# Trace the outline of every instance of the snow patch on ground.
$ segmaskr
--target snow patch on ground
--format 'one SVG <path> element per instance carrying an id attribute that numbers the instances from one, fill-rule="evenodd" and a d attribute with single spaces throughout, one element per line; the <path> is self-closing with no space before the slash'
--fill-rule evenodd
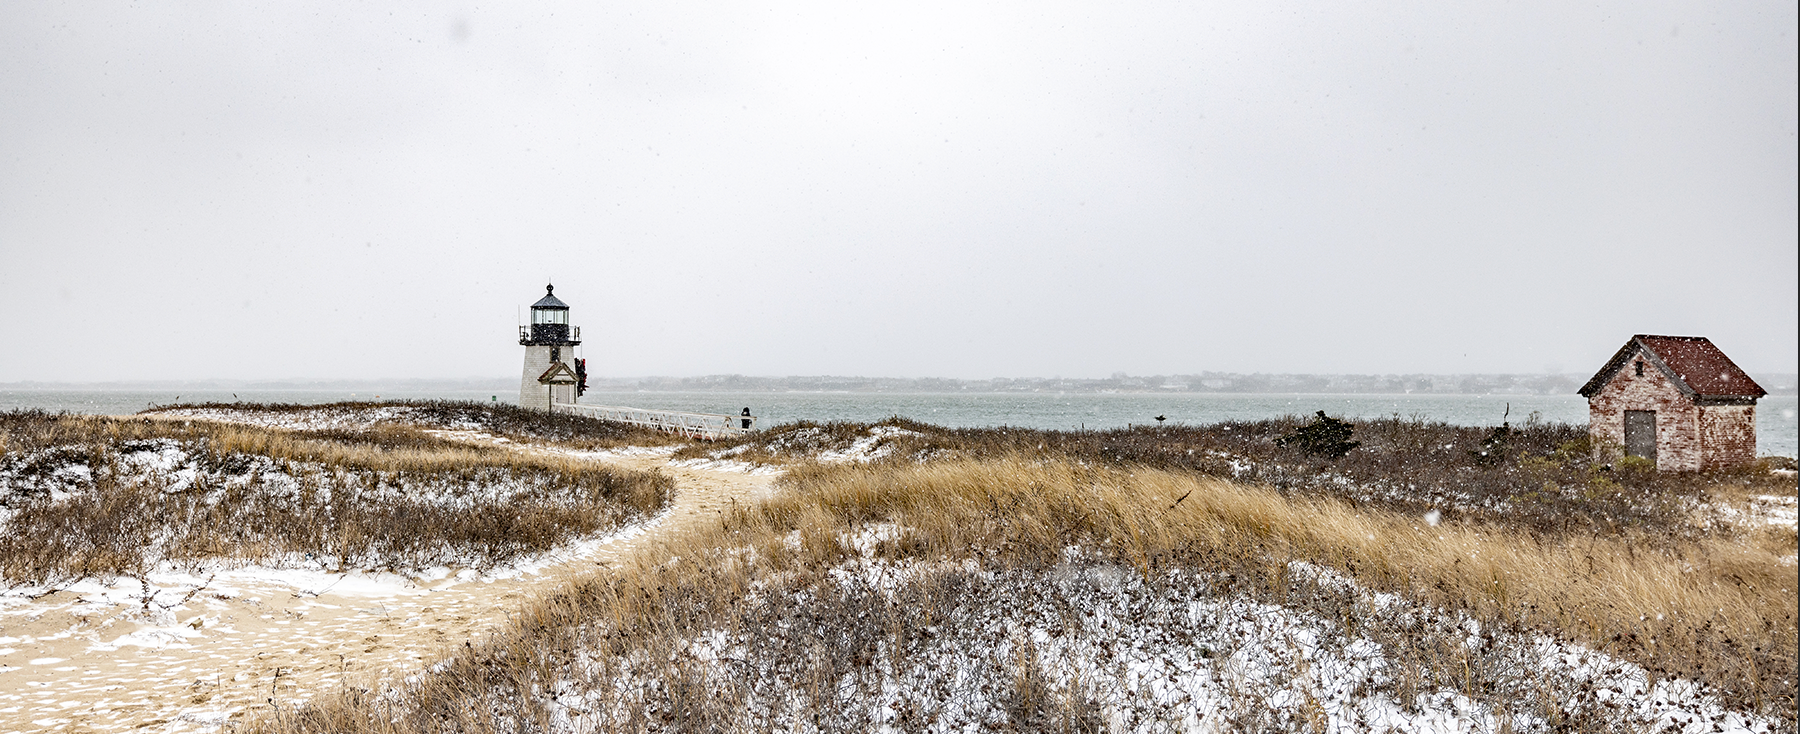
<path id="1" fill-rule="evenodd" d="M 770 476 L 781 474 L 784 470 L 776 466 L 754 464 L 746 462 L 717 459 L 697 458 L 671 461 L 668 466 L 679 468 L 697 470 L 740 473 L 751 475 Z"/>
<path id="2" fill-rule="evenodd" d="M 1747 503 L 1740 505 L 1727 502 L 1716 502 L 1707 507 L 1714 517 L 1710 519 L 1702 517 L 1703 524 L 1715 519 L 1738 525 L 1752 528 L 1769 526 L 1784 527 L 1793 530 L 1800 526 L 1800 515 L 1796 496 L 1758 495 L 1750 498 Z"/>
<path id="3" fill-rule="evenodd" d="M 1800 526 L 1800 497 L 1791 496 L 1762 495 L 1752 498 L 1751 515 L 1769 525 L 1779 525 L 1794 529 Z"/>
<path id="4" fill-rule="evenodd" d="M 317 597 L 324 594 L 372 599 L 425 595 L 466 583 L 484 583 L 540 574 L 551 567 L 590 556 L 607 546 L 628 541 L 664 523 L 673 509 L 610 533 L 587 537 L 550 551 L 486 570 L 440 566 L 405 574 L 368 570 L 333 571 L 331 560 L 293 556 L 280 565 L 238 564 L 223 560 L 180 564 L 166 563 L 143 578 L 86 579 L 58 586 L 16 586 L 0 591 L 0 614 L 28 611 L 35 600 L 54 594 L 73 594 L 75 607 L 88 606 L 97 609 L 136 605 L 145 608 L 145 621 L 154 621 L 165 613 L 187 611 L 187 601 L 197 596 L 219 599 L 253 598 L 269 589 L 282 589 L 301 597 Z M 149 634 L 116 643 L 142 646 L 163 638 Z M 172 629 L 168 641 L 195 635 Z M 193 618 L 180 624 L 194 624 Z"/>
<path id="5" fill-rule="evenodd" d="M 1705 726 L 1696 731 L 1767 732 L 1771 723 L 1720 708 L 1714 696 L 1694 681 L 1661 678 L 1652 685 L 1647 671 L 1633 663 L 1540 633 L 1505 633 L 1505 643 L 1528 650 L 1542 673 L 1577 682 L 1594 692 L 1600 702 L 1622 708 L 1638 721 L 1651 723 L 1650 731 L 1690 731 L 1690 725 Z M 1379 608 L 1440 617 L 1457 616 L 1468 633 L 1467 645 L 1480 644 L 1481 629 L 1478 623 L 1461 615 L 1450 615 L 1441 610 L 1412 608 L 1404 599 L 1396 595 L 1364 589 L 1352 579 L 1333 570 L 1298 561 L 1291 565 L 1295 572 L 1322 584 L 1352 591 Z"/>
<path id="6" fill-rule="evenodd" d="M 572 452 L 578 456 L 588 456 L 601 459 L 616 458 L 664 458 L 670 456 L 679 449 L 681 445 L 668 445 L 651 447 L 635 446 L 630 446 L 606 449 L 588 452 Z"/>
<path id="7" fill-rule="evenodd" d="M 893 426 L 875 426 L 868 430 L 869 435 L 855 440 L 849 446 L 839 449 L 823 451 L 818 454 L 817 459 L 820 463 L 830 464 L 839 463 L 868 463 L 892 454 L 893 446 L 887 443 L 888 439 L 904 436 L 923 436 L 923 434 Z"/>
<path id="8" fill-rule="evenodd" d="M 381 423 L 409 422 L 417 410 L 399 406 L 385 406 L 350 409 L 331 407 L 290 411 L 262 411 L 246 409 L 208 408 L 180 408 L 158 411 L 155 415 L 237 423 L 270 428 L 297 430 L 365 429 Z M 440 427 L 452 429 L 476 430 L 483 426 L 468 420 L 465 425 L 445 425 Z"/>
<path id="9" fill-rule="evenodd" d="M 1471 651 L 1471 661 L 1508 666 L 1519 688 L 1473 698 L 1446 682 L 1460 676 L 1417 678 L 1417 670 L 1347 620 L 1213 590 L 1213 576 L 1176 570 L 1153 579 L 1070 548 L 1063 564 L 1040 571 L 985 571 L 967 563 L 896 561 L 876 557 L 880 544 L 903 538 L 905 528 L 878 523 L 839 539 L 862 556 L 830 568 L 818 583 L 771 580 L 744 595 L 735 627 L 703 629 L 686 637 L 671 658 L 638 650 L 617 659 L 586 658 L 585 674 L 548 686 L 541 701 L 556 714 L 552 731 L 594 731 L 647 714 L 653 722 L 667 699 L 644 693 L 668 690 L 672 670 L 687 682 L 715 681 L 707 687 L 742 728 L 770 730 L 967 731 L 1046 728 L 1051 720 L 1077 721 L 1083 729 L 1130 732 L 1310 729 L 1331 732 L 1548 731 L 1559 725 L 1544 718 L 1534 704 L 1563 705 L 1574 696 L 1597 721 L 1630 720 L 1648 731 L 1763 733 L 1773 722 L 1722 709 L 1704 688 L 1688 680 L 1651 680 L 1639 666 L 1536 633 L 1487 629 L 1465 617 L 1410 604 L 1396 595 L 1366 591 L 1346 576 L 1310 564 L 1293 564 L 1294 576 L 1352 597 L 1357 617 L 1405 621 Z M 893 608 L 918 602 L 923 590 L 933 605 L 914 614 Z M 832 693 L 817 693 L 817 674 L 833 675 Z M 828 600 L 834 622 L 820 627 L 818 617 Z M 885 627 L 898 611 L 906 630 Z"/>

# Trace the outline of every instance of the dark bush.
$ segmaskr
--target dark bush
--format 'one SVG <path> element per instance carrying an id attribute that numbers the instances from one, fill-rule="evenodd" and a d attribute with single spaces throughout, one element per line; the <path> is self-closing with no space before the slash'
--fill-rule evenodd
<path id="1" fill-rule="evenodd" d="M 1323 410 L 1317 412 L 1313 421 L 1276 441 L 1277 445 L 1294 447 L 1310 457 L 1334 460 L 1342 458 L 1361 444 L 1350 440 L 1355 429 L 1350 423 L 1327 416 Z"/>

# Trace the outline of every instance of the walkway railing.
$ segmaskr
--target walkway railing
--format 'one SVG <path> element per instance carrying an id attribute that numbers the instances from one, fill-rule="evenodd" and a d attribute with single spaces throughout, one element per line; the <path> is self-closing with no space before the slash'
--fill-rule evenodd
<path id="1" fill-rule="evenodd" d="M 756 417 L 665 411 L 616 406 L 600 406 L 559 403 L 551 407 L 555 411 L 650 428 L 691 438 L 710 440 L 741 434 L 755 428 Z"/>

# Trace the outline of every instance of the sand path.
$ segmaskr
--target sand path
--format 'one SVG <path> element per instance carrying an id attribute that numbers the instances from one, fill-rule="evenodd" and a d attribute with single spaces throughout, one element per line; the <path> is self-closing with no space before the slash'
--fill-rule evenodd
<path id="1" fill-rule="evenodd" d="M 429 580 L 363 576 L 222 574 L 195 592 L 201 578 L 184 584 L 153 576 L 151 581 L 164 588 L 150 607 L 120 597 L 140 594 L 137 582 L 127 580 L 107 591 L 90 584 L 35 599 L 0 597 L 0 731 L 205 731 L 246 713 L 295 704 L 346 679 L 394 678 L 415 671 L 453 647 L 486 637 L 531 599 L 631 554 L 664 535 L 698 523 L 712 522 L 733 502 L 753 502 L 771 491 L 774 476 L 727 469 L 670 466 L 666 454 L 615 452 L 589 455 L 625 468 L 666 471 L 678 486 L 672 508 L 653 520 L 604 541 L 590 542 L 510 578 L 480 579 L 471 572 Z"/>

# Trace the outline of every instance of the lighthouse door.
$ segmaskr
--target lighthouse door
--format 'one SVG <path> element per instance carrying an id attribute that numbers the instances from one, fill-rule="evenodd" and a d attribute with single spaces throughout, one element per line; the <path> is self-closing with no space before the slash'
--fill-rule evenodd
<path id="1" fill-rule="evenodd" d="M 1646 458 L 1654 462 L 1657 457 L 1657 443 L 1655 411 L 1641 410 L 1626 410 L 1624 423 L 1625 445 L 1627 455 Z"/>

